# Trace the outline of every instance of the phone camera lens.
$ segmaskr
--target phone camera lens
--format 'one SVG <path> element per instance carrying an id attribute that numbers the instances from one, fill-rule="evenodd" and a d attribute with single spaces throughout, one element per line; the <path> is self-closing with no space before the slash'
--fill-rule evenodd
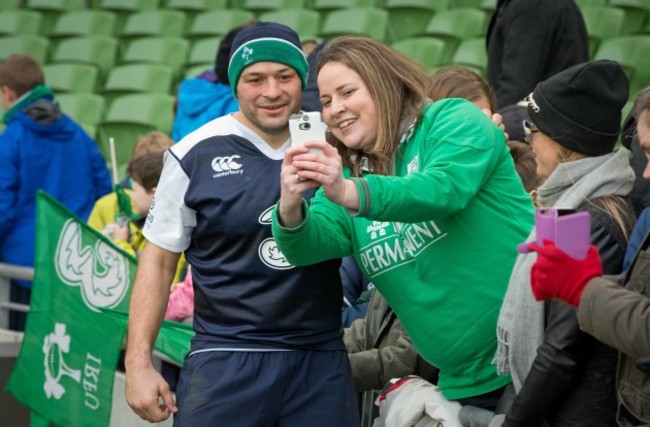
<path id="1" fill-rule="evenodd" d="M 303 118 L 304 121 L 309 121 L 309 115 L 304 115 Z"/>
<path id="2" fill-rule="evenodd" d="M 299 125 L 299 129 L 304 130 L 309 130 L 311 127 L 309 123 L 302 123 Z"/>

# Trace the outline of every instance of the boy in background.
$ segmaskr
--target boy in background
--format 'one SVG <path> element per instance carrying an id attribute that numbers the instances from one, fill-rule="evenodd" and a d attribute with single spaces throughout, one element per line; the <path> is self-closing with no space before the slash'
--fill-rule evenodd
<path id="1" fill-rule="evenodd" d="M 96 200 L 111 191 L 111 179 L 105 161 L 94 142 L 77 123 L 63 113 L 54 99 L 53 91 L 46 86 L 43 72 L 37 61 L 26 55 L 11 55 L 0 66 L 0 90 L 3 107 L 6 111 L 3 117 L 6 128 L 0 136 L 0 262 L 29 267 L 33 267 L 36 205 L 36 197 L 39 190 L 45 191 L 82 219 L 86 220 Z M 30 302 L 32 282 L 15 280 L 11 284 L 11 302 L 26 304 Z M 10 312 L 10 329 L 24 330 L 26 313 Z"/>

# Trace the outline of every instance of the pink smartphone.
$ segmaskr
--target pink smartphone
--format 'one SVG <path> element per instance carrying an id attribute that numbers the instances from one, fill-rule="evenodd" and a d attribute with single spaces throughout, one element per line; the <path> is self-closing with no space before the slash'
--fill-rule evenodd
<path id="1" fill-rule="evenodd" d="M 537 208 L 535 217 L 536 237 L 538 245 L 542 246 L 544 238 L 553 241 L 557 247 L 572 257 L 579 260 L 585 259 L 591 242 L 591 217 L 589 213 L 585 211 L 577 212 L 571 209 L 541 208 Z M 518 250 L 521 254 L 531 252 L 525 243 L 518 245 Z"/>

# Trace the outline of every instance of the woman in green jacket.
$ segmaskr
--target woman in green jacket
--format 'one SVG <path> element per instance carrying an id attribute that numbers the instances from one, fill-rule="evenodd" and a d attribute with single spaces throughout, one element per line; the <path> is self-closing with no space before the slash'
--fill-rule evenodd
<path id="1" fill-rule="evenodd" d="M 317 72 L 324 119 L 331 131 L 332 145 L 324 141 L 310 141 L 303 147 L 294 147 L 286 152 L 281 174 L 282 196 L 274 213 L 273 232 L 281 251 L 293 265 L 305 265 L 353 254 L 365 275 L 373 282 L 397 314 L 422 357 L 440 370 L 439 386 L 447 399 L 493 408 L 502 388 L 511 380 L 497 375 L 491 361 L 496 346 L 495 329 L 498 312 L 516 255 L 516 245 L 527 236 L 533 224 L 533 206 L 518 177 L 501 130 L 477 107 L 467 100 L 449 99 L 431 103 L 426 96 L 430 78 L 419 65 L 388 47 L 369 38 L 351 36 L 334 39 L 322 51 Z M 308 207 L 303 200 L 302 192 L 322 185 Z M 319 148 L 322 152 L 309 153 L 309 148 Z"/>

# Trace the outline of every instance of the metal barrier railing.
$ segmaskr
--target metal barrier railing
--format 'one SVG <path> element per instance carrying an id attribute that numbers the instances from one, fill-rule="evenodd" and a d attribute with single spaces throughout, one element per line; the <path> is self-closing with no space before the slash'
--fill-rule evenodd
<path id="1" fill-rule="evenodd" d="M 32 281 L 34 276 L 34 270 L 33 268 L 14 265 L 4 263 L 0 263 L 0 328 L 8 329 L 9 325 L 9 313 L 12 311 L 29 312 L 29 305 L 16 303 L 10 302 L 11 280 L 14 279 Z"/>

